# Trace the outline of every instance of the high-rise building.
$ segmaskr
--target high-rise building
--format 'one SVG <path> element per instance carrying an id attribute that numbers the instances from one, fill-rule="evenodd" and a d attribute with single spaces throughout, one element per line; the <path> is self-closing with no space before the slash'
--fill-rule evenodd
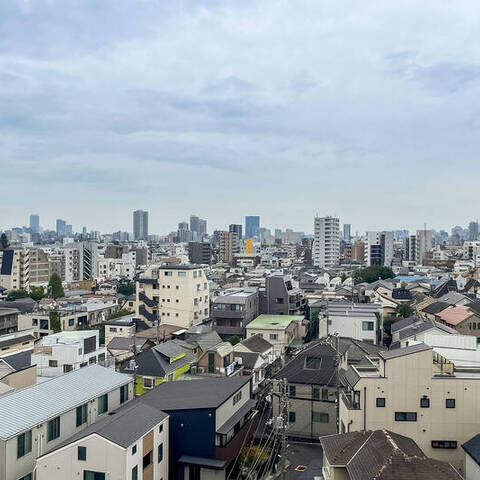
<path id="1" fill-rule="evenodd" d="M 229 232 L 238 234 L 237 235 L 238 239 L 242 239 L 243 237 L 242 233 L 243 229 L 242 225 L 240 224 L 230 224 L 229 227 Z"/>
<path id="2" fill-rule="evenodd" d="M 351 238 L 351 224 L 343 224 L 343 239 L 348 242 L 350 242 Z"/>
<path id="3" fill-rule="evenodd" d="M 73 226 L 70 224 L 66 224 L 65 227 L 65 235 L 69 237 L 72 237 L 73 235 Z"/>
<path id="4" fill-rule="evenodd" d="M 417 247 L 416 242 L 416 236 L 414 235 L 410 235 L 403 239 L 403 256 L 404 260 L 411 261 L 416 261 L 416 251 Z"/>
<path id="5" fill-rule="evenodd" d="M 148 211 L 138 210 L 133 212 L 133 231 L 135 240 L 146 240 L 148 236 Z"/>
<path id="6" fill-rule="evenodd" d="M 220 245 L 219 243 L 220 250 L 220 259 L 222 262 L 232 264 L 233 260 L 234 253 L 238 253 L 238 239 L 236 233 L 222 231 L 220 235 Z"/>
<path id="7" fill-rule="evenodd" d="M 207 234 L 207 220 L 205 219 L 200 219 L 199 222 L 199 236 L 202 237 Z"/>
<path id="8" fill-rule="evenodd" d="M 478 221 L 472 221 L 474 222 L 470 222 L 468 230 L 468 240 L 470 241 L 474 241 L 478 239 L 479 233 L 479 225 Z"/>
<path id="9" fill-rule="evenodd" d="M 199 217 L 195 215 L 191 215 L 190 218 L 190 230 L 198 235 L 200 230 L 200 219 Z"/>
<path id="10" fill-rule="evenodd" d="M 29 224 L 30 222 L 30 227 L 31 233 L 40 233 L 40 226 L 39 219 L 39 215 L 35 214 L 31 214 L 33 215 L 30 215 L 30 219 Z"/>
<path id="11" fill-rule="evenodd" d="M 205 264 L 210 265 L 212 256 L 212 249 L 210 243 L 204 242 L 189 242 L 188 246 L 188 250 L 189 260 L 191 264 Z"/>
<path id="12" fill-rule="evenodd" d="M 65 235 L 66 225 L 66 221 L 61 219 L 57 219 L 56 222 L 56 233 L 61 236 Z"/>
<path id="13" fill-rule="evenodd" d="M 426 253 L 431 251 L 433 247 L 433 231 L 424 229 L 422 230 L 417 230 L 416 235 L 416 260 L 418 264 L 423 264 L 426 256 Z"/>
<path id="14" fill-rule="evenodd" d="M 340 256 L 339 220 L 340 219 L 329 216 L 325 217 L 315 217 L 314 222 L 314 244 L 313 257 L 314 265 L 323 268 L 330 268 L 339 264 Z"/>
<path id="15" fill-rule="evenodd" d="M 364 257 L 367 266 L 391 266 L 392 264 L 394 249 L 394 235 L 392 231 L 368 231 L 366 233 L 366 237 Z"/>
<path id="16" fill-rule="evenodd" d="M 189 242 L 194 240 L 194 234 L 190 229 L 189 231 L 189 226 L 188 222 L 180 222 L 178 225 L 177 237 L 179 242 Z"/>
<path id="17" fill-rule="evenodd" d="M 258 216 L 246 216 L 245 219 L 245 238 L 249 238 L 258 237 L 259 233 L 260 225 L 260 217 Z"/>

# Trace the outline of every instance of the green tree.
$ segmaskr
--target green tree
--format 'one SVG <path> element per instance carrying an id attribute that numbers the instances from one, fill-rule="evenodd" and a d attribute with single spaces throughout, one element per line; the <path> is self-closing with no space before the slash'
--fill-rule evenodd
<path id="1" fill-rule="evenodd" d="M 131 315 L 132 313 L 132 312 L 126 309 L 122 309 L 114 313 L 110 314 L 107 320 L 111 320 L 122 317 L 127 315 Z"/>
<path id="2" fill-rule="evenodd" d="M 45 292 L 43 287 L 41 286 L 32 286 L 30 289 L 30 296 L 33 300 L 38 301 L 42 299 L 45 295 Z"/>
<path id="3" fill-rule="evenodd" d="M 56 273 L 53 273 L 51 277 L 50 278 L 48 286 L 47 291 L 49 298 L 57 299 L 58 298 L 64 297 L 65 295 L 60 276 Z"/>
<path id="4" fill-rule="evenodd" d="M 380 279 L 386 279 L 394 277 L 394 273 L 390 267 L 380 266 L 370 266 L 355 271 L 353 275 L 354 282 L 355 284 L 362 283 L 371 283 L 376 281 Z"/>
<path id="5" fill-rule="evenodd" d="M 13 301 L 18 299 L 25 298 L 29 297 L 29 293 L 24 289 L 19 289 L 17 290 L 13 290 L 8 293 L 6 299 L 8 301 Z"/>
<path id="6" fill-rule="evenodd" d="M 240 338 L 236 335 L 229 337 L 227 341 L 233 346 L 239 343 L 240 342 Z"/>
<path id="7" fill-rule="evenodd" d="M 309 342 L 319 337 L 319 318 L 320 310 L 316 311 L 311 314 L 311 318 L 305 338 L 305 343 Z"/>
<path id="8" fill-rule="evenodd" d="M 406 303 L 401 303 L 396 307 L 395 311 L 396 315 L 400 317 L 407 318 L 413 315 L 414 314 L 414 310 L 410 304 Z"/>
<path id="9" fill-rule="evenodd" d="M 58 333 L 62 331 L 61 324 L 60 313 L 55 311 L 51 311 L 49 314 L 50 324 L 50 329 L 53 330 L 53 333 Z"/>
<path id="10" fill-rule="evenodd" d="M 132 281 L 121 281 L 117 286 L 117 293 L 122 294 L 126 296 L 129 296 L 135 293 L 136 287 L 134 282 Z"/>
<path id="11" fill-rule="evenodd" d="M 0 238 L 0 250 L 5 250 L 8 248 L 9 244 L 8 239 L 5 233 L 2 233 L 1 237 Z"/>

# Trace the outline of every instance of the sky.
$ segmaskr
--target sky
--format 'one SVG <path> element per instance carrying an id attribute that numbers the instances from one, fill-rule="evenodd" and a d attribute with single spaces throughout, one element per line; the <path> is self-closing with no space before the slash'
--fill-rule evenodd
<path id="1" fill-rule="evenodd" d="M 132 231 L 132 210 L 149 210 L 150 233 L 167 234 L 192 213 L 208 219 L 209 230 L 228 228 L 229 223 L 243 223 L 245 215 L 261 215 L 261 226 L 313 232 L 313 216 L 336 215 L 342 223 L 352 223 L 352 232 L 372 229 L 429 228 L 444 229 L 479 218 L 480 140 L 480 11 L 477 1 L 404 0 L 400 2 L 329 0 L 12 0 L 0 2 L 0 229 L 27 224 L 30 213 L 39 213 L 43 228 L 54 228 L 55 218 L 65 218 L 77 230 Z"/>

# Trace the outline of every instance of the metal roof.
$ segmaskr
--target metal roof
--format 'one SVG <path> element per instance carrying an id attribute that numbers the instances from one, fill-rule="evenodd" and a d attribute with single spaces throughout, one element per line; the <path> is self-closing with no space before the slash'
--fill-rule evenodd
<path id="1" fill-rule="evenodd" d="M 110 369 L 95 364 L 80 369 L 10 394 L 0 397 L 0 438 L 6 439 L 28 430 L 39 424 L 49 420 L 112 390 L 133 381 L 130 376 L 116 372 Z"/>
<path id="2" fill-rule="evenodd" d="M 423 343 L 413 345 L 404 348 L 400 348 L 392 350 L 379 352 L 379 356 L 385 360 L 387 360 L 419 352 L 433 349 L 429 346 Z"/>
<path id="3" fill-rule="evenodd" d="M 305 317 L 301 315 L 278 315 L 262 314 L 247 324 L 247 329 L 263 329 L 282 330 L 288 327 L 292 321 L 302 321 Z"/>

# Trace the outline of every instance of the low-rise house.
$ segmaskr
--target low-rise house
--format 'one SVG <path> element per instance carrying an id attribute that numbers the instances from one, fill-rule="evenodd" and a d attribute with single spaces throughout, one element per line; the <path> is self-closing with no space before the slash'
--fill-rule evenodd
<path id="1" fill-rule="evenodd" d="M 137 354 L 153 347 L 156 344 L 147 339 L 134 337 L 113 337 L 106 347 L 109 355 L 114 359 L 116 367 L 120 368 L 123 363 L 133 358 Z"/>
<path id="2" fill-rule="evenodd" d="M 19 310 L 15 308 L 3 308 L 2 306 L 3 302 L 0 302 L 0 335 L 10 334 L 19 330 L 18 326 L 18 322 Z"/>
<path id="3" fill-rule="evenodd" d="M 260 335 L 273 345 L 274 352 L 278 356 L 283 355 L 288 347 L 292 344 L 293 341 L 304 337 L 305 333 L 303 323 L 303 316 L 299 315 L 269 315 L 265 314 L 259 316 L 247 325 L 247 339 L 255 335 Z"/>
<path id="4" fill-rule="evenodd" d="M 456 330 L 440 322 L 419 317 L 409 317 L 393 324 L 392 325 L 392 343 L 390 347 L 392 349 L 394 348 L 405 347 L 414 342 L 421 342 L 425 341 L 425 336 L 428 334 L 453 335 L 457 334 Z"/>
<path id="5" fill-rule="evenodd" d="M 252 391 L 254 395 L 258 394 L 261 389 L 265 379 L 267 376 L 267 368 L 269 364 L 268 360 L 259 353 L 247 352 L 234 352 L 234 359 L 236 363 L 242 370 L 242 375 L 251 376 L 252 378 Z"/>
<path id="6" fill-rule="evenodd" d="M 46 336 L 41 339 L 36 343 L 32 357 L 32 364 L 37 364 L 37 375 L 40 377 L 54 377 L 92 364 L 99 363 L 107 367 L 107 352 L 105 347 L 100 346 L 99 341 L 99 330 L 82 330 L 80 331 L 62 332 Z M 115 365 L 111 361 L 110 366 Z"/>
<path id="7" fill-rule="evenodd" d="M 471 298 L 464 294 L 455 291 L 451 291 L 442 296 L 438 299 L 438 301 L 448 303 L 449 305 L 462 306 L 469 305 L 467 304 L 471 303 Z"/>
<path id="8" fill-rule="evenodd" d="M 6 334 L 0 336 L 0 357 L 21 351 L 33 349 L 35 338 L 34 334 L 33 329 L 26 330 L 16 331 L 12 333 Z"/>
<path id="9" fill-rule="evenodd" d="M 320 439 L 323 451 L 323 479 L 328 480 L 359 480 L 374 479 L 379 480 L 408 479 L 437 480 L 462 480 L 462 478 L 454 468 L 447 463 L 428 458 L 417 444 L 412 439 L 387 430 L 368 430 L 327 436 Z"/>
<path id="10" fill-rule="evenodd" d="M 436 320 L 445 324 L 455 329 L 460 335 L 472 335 L 480 338 L 480 315 L 477 314 L 467 306 L 450 306 L 436 315 Z"/>
<path id="11" fill-rule="evenodd" d="M 234 345 L 234 356 L 244 353 L 260 355 L 263 360 L 268 364 L 265 367 L 265 376 L 269 377 L 273 375 L 274 371 L 278 370 L 281 366 L 282 361 L 282 357 L 276 353 L 274 346 L 269 342 L 259 335 L 254 335 L 249 337 Z"/>
<path id="12" fill-rule="evenodd" d="M 462 447 L 465 453 L 465 469 L 464 480 L 477 480 L 480 476 L 480 434 L 477 434 L 462 445 Z"/>
<path id="13" fill-rule="evenodd" d="M 192 479 L 201 480 L 213 479 L 225 480 L 243 444 L 248 442 L 255 431 L 259 416 L 254 416 L 256 402 L 252 398 L 251 378 L 244 376 L 235 376 L 227 378 L 210 378 L 194 381 L 167 382 L 141 396 L 140 401 L 148 405 L 166 412 L 170 416 L 169 441 L 170 456 L 169 479 L 174 480 Z"/>
<path id="14" fill-rule="evenodd" d="M 202 355 L 198 358 L 197 367 L 198 372 L 201 373 L 229 376 L 235 373 L 235 368 L 236 364 L 233 353 L 233 346 L 228 342 L 221 342 L 204 350 Z"/>
<path id="15" fill-rule="evenodd" d="M 127 315 L 106 321 L 104 324 L 105 332 L 105 345 L 108 345 L 114 337 L 133 337 L 137 329 L 137 323 L 136 319 L 135 314 L 130 314 L 132 315 Z"/>
<path id="16" fill-rule="evenodd" d="M 73 435 L 133 398 L 133 381 L 131 377 L 97 365 L 92 365 L 32 386 L 0 397 L 0 478 L 6 480 L 31 479 L 37 458 L 57 447 Z"/>
<path id="17" fill-rule="evenodd" d="M 27 366 L 20 368 L 16 368 L 4 359 L 0 359 L 0 395 L 16 390 L 19 390 L 36 384 L 37 378 L 35 365 L 31 366 Z"/>
<path id="18" fill-rule="evenodd" d="M 110 479 L 168 479 L 168 414 L 135 400 L 116 411 L 114 415 L 108 415 L 71 437 L 48 453 L 37 459 L 36 466 L 36 480 L 62 480 L 78 478 L 87 480 Z"/>
<path id="19" fill-rule="evenodd" d="M 433 303 L 431 303 L 418 312 L 420 313 L 419 314 L 425 318 L 427 318 L 431 320 L 435 320 L 437 315 L 450 306 L 448 303 L 444 302 L 437 301 Z"/>

